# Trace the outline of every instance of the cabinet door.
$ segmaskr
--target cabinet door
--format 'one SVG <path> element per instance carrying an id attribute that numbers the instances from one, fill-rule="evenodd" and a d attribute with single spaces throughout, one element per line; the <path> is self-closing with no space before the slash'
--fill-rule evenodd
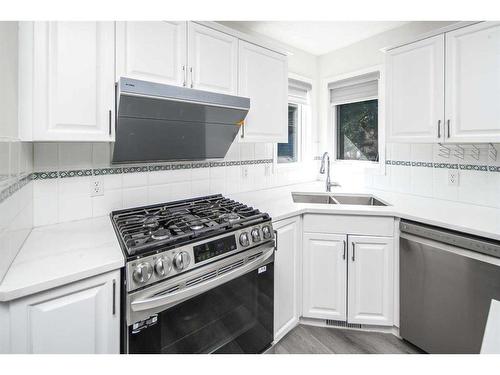
<path id="1" fill-rule="evenodd" d="M 117 61 L 116 78 L 125 77 L 179 86 L 186 86 L 186 61 L 187 55 L 186 22 L 164 21 L 128 21 L 124 22 L 117 22 L 116 51 Z"/>
<path id="2" fill-rule="evenodd" d="M 238 43 L 238 39 L 222 32 L 191 22 L 188 24 L 188 49 L 189 83 L 192 88 L 234 95 L 237 95 Z"/>
<path id="3" fill-rule="evenodd" d="M 11 327 L 11 348 L 13 353 L 110 353 L 119 353 L 120 347 L 119 313 L 120 309 L 119 299 L 120 271 L 115 271 L 27 297 L 15 301 L 10 305 Z"/>
<path id="4" fill-rule="evenodd" d="M 444 35 L 439 35 L 388 51 L 386 57 L 386 86 L 387 92 L 386 105 L 388 138 L 389 142 L 434 143 L 444 140 Z"/>
<path id="5" fill-rule="evenodd" d="M 348 281 L 348 323 L 393 326 L 393 238 L 383 237 L 349 236 Z"/>
<path id="6" fill-rule="evenodd" d="M 273 224 L 274 228 L 277 232 L 277 251 L 275 254 L 275 283 L 274 326 L 274 339 L 277 341 L 298 324 L 300 313 L 299 296 L 300 298 L 300 257 L 301 241 L 300 218 L 287 219 Z"/>
<path id="7" fill-rule="evenodd" d="M 343 235 L 312 233 L 304 233 L 303 240 L 303 316 L 311 318 L 342 320 L 346 320 L 346 282 L 347 274 L 346 245 L 347 237 Z"/>
<path id="8" fill-rule="evenodd" d="M 34 115 L 33 134 L 34 140 L 61 141 L 109 141 L 114 139 L 114 88 L 114 22 L 36 22 L 34 29 Z"/>
<path id="9" fill-rule="evenodd" d="M 239 76 L 238 95 L 250 98 L 250 109 L 239 138 L 243 142 L 288 142 L 287 116 L 288 84 L 288 78 L 287 57 L 269 50 L 240 40 L 239 45 Z"/>
<path id="10" fill-rule="evenodd" d="M 500 96 L 500 22 L 482 22 L 477 24 L 446 33 L 446 109 L 447 141 L 454 142 L 500 142 L 500 108 L 499 104 Z"/>

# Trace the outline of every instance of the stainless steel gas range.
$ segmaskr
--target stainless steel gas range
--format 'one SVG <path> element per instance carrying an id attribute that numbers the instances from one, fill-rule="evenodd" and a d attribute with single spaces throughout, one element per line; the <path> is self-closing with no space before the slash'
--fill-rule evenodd
<path id="1" fill-rule="evenodd" d="M 269 348 L 273 339 L 274 267 L 275 236 L 269 215 L 218 194 L 204 197 L 111 212 L 112 222 L 126 258 L 126 264 L 123 272 L 122 319 L 122 352 L 127 353 L 260 353 Z"/>

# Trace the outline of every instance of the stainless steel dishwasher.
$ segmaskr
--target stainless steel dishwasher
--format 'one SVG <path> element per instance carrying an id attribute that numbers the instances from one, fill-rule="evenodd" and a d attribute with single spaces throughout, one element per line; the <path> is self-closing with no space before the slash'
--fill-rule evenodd
<path id="1" fill-rule="evenodd" d="M 500 242 L 489 240 L 479 237 L 465 235 L 461 233 L 407 221 L 400 221 L 400 333 L 401 337 L 429 353 L 480 353 L 481 346 L 489 310 L 492 299 L 500 300 Z"/>

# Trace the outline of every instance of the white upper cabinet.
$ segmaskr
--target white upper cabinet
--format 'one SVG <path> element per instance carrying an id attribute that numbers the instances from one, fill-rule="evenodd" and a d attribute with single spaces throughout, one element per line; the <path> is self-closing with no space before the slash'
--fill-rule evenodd
<path id="1" fill-rule="evenodd" d="M 9 352 L 14 353 L 57 354 L 118 354 L 120 350 L 120 292 L 119 285 L 120 275 L 119 270 L 109 273 L 93 277 L 51 290 L 15 300 L 9 303 L 8 312 L 11 332 L 16 334 L 11 335 Z"/>
<path id="2" fill-rule="evenodd" d="M 391 50 L 386 54 L 386 66 L 387 92 L 386 105 L 388 140 L 394 142 L 432 143 L 443 139 L 444 105 L 444 34 Z"/>
<path id="3" fill-rule="evenodd" d="M 393 326 L 393 319 L 393 238 L 360 236 L 349 236 L 348 293 L 348 323 Z"/>
<path id="4" fill-rule="evenodd" d="M 387 51 L 386 63 L 387 75 L 387 130 L 389 142 L 409 142 L 413 143 L 426 142 L 473 143 L 500 142 L 500 108 L 498 104 L 500 97 L 500 22 L 481 22 Z"/>
<path id="5" fill-rule="evenodd" d="M 484 22 L 446 33 L 446 134 L 447 140 L 455 142 L 500 142 L 500 22 Z"/>
<path id="6" fill-rule="evenodd" d="M 114 137 L 114 80 L 114 22 L 37 22 L 27 28 L 32 37 L 22 38 L 27 43 L 22 45 L 21 49 L 32 48 L 33 58 L 33 79 L 32 106 L 26 105 L 23 110 L 32 111 L 31 122 L 20 124 L 31 129 L 20 132 L 29 140 L 29 133 L 33 141 L 111 141 Z M 31 93 L 20 91 L 30 97 Z"/>
<path id="7" fill-rule="evenodd" d="M 239 40 L 239 76 L 238 95 L 250 98 L 250 110 L 246 118 L 244 125 L 240 131 L 240 140 L 244 142 L 288 142 L 287 116 L 288 84 L 288 78 L 287 57 L 262 47 Z"/>
<path id="8" fill-rule="evenodd" d="M 187 36 L 186 32 L 187 22 L 163 21 L 126 21 L 116 23 L 116 78 L 125 77 L 179 86 L 186 86 L 187 52 Z"/>
<path id="9" fill-rule="evenodd" d="M 237 95 L 238 49 L 238 39 L 232 36 L 190 21 L 188 24 L 188 68 L 189 84 L 191 88 L 233 95 Z"/>
<path id="10" fill-rule="evenodd" d="M 340 320 L 346 320 L 347 261 L 346 256 L 347 236 L 345 235 L 314 233 L 303 233 L 303 316 L 309 318 Z"/>
<path id="11" fill-rule="evenodd" d="M 300 307 L 299 303 L 301 288 L 301 238 L 300 217 L 296 217 L 287 220 L 283 220 L 273 224 L 274 228 L 277 232 L 277 250 L 275 254 L 275 266 L 274 331 L 274 339 L 277 341 L 298 324 L 300 313 Z"/>

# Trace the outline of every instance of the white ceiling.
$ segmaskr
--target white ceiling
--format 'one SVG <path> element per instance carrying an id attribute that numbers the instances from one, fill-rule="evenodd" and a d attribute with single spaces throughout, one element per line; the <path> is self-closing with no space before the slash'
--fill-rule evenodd
<path id="1" fill-rule="evenodd" d="M 251 31 L 267 36 L 281 42 L 315 55 L 321 55 L 346 46 L 380 33 L 400 26 L 408 22 L 396 21 L 330 21 L 328 22 L 318 21 L 240 21 L 238 22 L 230 22 Z"/>

